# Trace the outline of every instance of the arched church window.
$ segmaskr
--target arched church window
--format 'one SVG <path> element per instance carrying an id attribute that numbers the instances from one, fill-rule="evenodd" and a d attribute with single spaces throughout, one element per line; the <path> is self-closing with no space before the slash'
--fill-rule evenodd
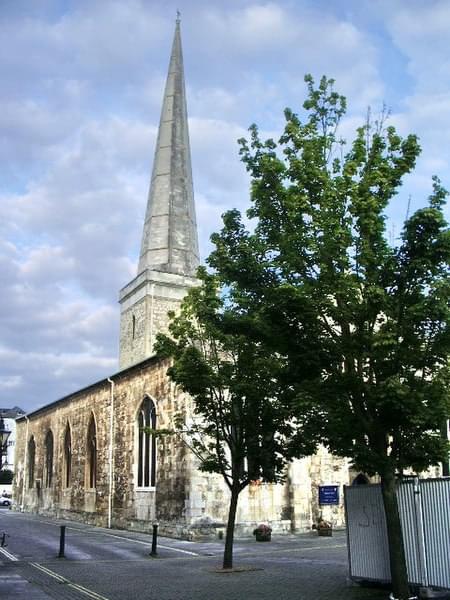
<path id="1" fill-rule="evenodd" d="M 95 488 L 97 481 L 97 449 L 96 426 L 94 417 L 92 414 L 90 421 L 88 430 L 87 441 L 87 486 L 90 488 Z"/>
<path id="2" fill-rule="evenodd" d="M 156 429 L 156 408 L 153 401 L 147 396 L 142 403 L 138 412 L 137 419 L 138 433 L 138 466 L 137 481 L 138 487 L 151 487 L 155 486 L 156 476 L 156 437 L 149 432 L 143 429 L 147 427 L 152 429 Z"/>
<path id="3" fill-rule="evenodd" d="M 28 443 L 28 487 L 30 488 L 34 487 L 35 471 L 35 456 L 36 450 L 34 436 L 31 437 Z"/>
<path id="4" fill-rule="evenodd" d="M 355 478 L 352 483 L 352 485 L 365 485 L 369 483 L 369 480 L 367 476 L 362 473 L 359 473 Z"/>
<path id="5" fill-rule="evenodd" d="M 71 433 L 69 424 L 67 424 L 65 432 L 64 441 L 64 467 L 63 480 L 65 487 L 70 487 L 71 481 L 72 459 L 72 454 Z"/>
<path id="6" fill-rule="evenodd" d="M 54 443 L 53 434 L 51 430 L 48 430 L 45 439 L 45 487 L 50 487 L 52 483 L 53 467 Z"/>

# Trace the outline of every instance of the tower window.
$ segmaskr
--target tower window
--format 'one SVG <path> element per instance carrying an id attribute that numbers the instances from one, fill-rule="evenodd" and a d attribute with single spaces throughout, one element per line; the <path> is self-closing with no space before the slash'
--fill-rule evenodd
<path id="1" fill-rule="evenodd" d="M 147 427 L 152 429 L 156 429 L 156 409 L 154 403 L 150 398 L 146 397 L 142 403 L 138 412 L 137 418 L 138 452 L 138 464 L 137 483 L 138 487 L 151 487 L 155 486 L 156 476 L 156 439 L 154 435 L 143 430 Z"/>
<path id="2" fill-rule="evenodd" d="M 134 314 L 132 317 L 132 339 L 134 340 L 136 336 L 136 318 Z"/>

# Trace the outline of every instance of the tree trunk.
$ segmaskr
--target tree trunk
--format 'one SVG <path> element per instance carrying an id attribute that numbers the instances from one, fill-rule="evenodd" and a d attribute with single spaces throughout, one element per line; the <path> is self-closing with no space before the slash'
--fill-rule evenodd
<path id="1" fill-rule="evenodd" d="M 233 551 L 234 533 L 236 514 L 237 506 L 240 490 L 238 486 L 232 485 L 231 494 L 227 525 L 226 534 L 225 546 L 223 560 L 223 569 L 231 569 L 233 565 Z"/>
<path id="2" fill-rule="evenodd" d="M 450 455 L 446 454 L 448 455 L 446 457 L 442 463 L 442 474 L 444 477 L 450 475 Z M 447 420 L 445 420 L 442 425 L 441 428 L 441 435 L 444 441 L 449 441 L 448 432 L 448 427 Z"/>
<path id="3" fill-rule="evenodd" d="M 382 492 L 386 518 L 389 553 L 392 587 L 394 598 L 400 600 L 406 600 L 410 597 L 405 555 L 401 526 L 396 493 L 396 484 L 394 471 L 387 471 L 381 474 Z"/>

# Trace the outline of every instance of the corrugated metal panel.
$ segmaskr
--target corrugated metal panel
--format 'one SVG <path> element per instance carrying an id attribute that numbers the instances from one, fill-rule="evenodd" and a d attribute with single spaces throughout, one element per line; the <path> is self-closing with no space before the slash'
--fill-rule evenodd
<path id="1" fill-rule="evenodd" d="M 450 479 L 426 479 L 417 481 L 405 481 L 399 486 L 397 494 L 403 534 L 409 581 L 416 584 L 440 587 L 450 589 Z M 390 573 L 386 524 L 380 485 L 364 485 L 345 488 L 346 513 L 351 577 L 381 581 L 390 581 Z"/>
<path id="2" fill-rule="evenodd" d="M 418 530 L 417 523 L 421 520 L 417 516 L 415 485 L 413 481 L 406 481 L 397 488 L 397 496 L 400 518 L 402 529 L 409 582 L 421 585 L 425 583 L 424 578 L 424 567 L 422 558 L 423 554 L 421 543 L 420 531 Z"/>
<path id="3" fill-rule="evenodd" d="M 420 487 L 422 494 L 423 504 L 425 544 L 428 568 L 429 585 L 441 587 L 450 589 L 450 480 L 446 479 L 431 480 L 420 480 Z"/>
<path id="4" fill-rule="evenodd" d="M 371 580 L 390 581 L 390 568 L 387 547 L 387 540 L 386 523 L 380 485 L 360 485 L 362 486 L 345 487 L 346 512 L 350 566 L 350 577 Z"/>

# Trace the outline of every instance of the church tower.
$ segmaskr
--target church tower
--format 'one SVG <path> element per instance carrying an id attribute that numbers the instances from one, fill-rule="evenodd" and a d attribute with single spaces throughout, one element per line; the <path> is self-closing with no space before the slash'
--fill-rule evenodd
<path id="1" fill-rule="evenodd" d="M 199 263 L 198 241 L 195 212 L 183 64 L 179 18 L 177 18 L 168 74 L 165 88 L 144 226 L 137 277 L 121 290 L 119 301 L 121 305 L 120 344 L 120 368 L 124 369 L 145 359 L 152 355 L 157 333 L 167 331 L 168 321 L 167 312 L 178 308 L 188 289 L 196 284 L 195 273 Z"/>

